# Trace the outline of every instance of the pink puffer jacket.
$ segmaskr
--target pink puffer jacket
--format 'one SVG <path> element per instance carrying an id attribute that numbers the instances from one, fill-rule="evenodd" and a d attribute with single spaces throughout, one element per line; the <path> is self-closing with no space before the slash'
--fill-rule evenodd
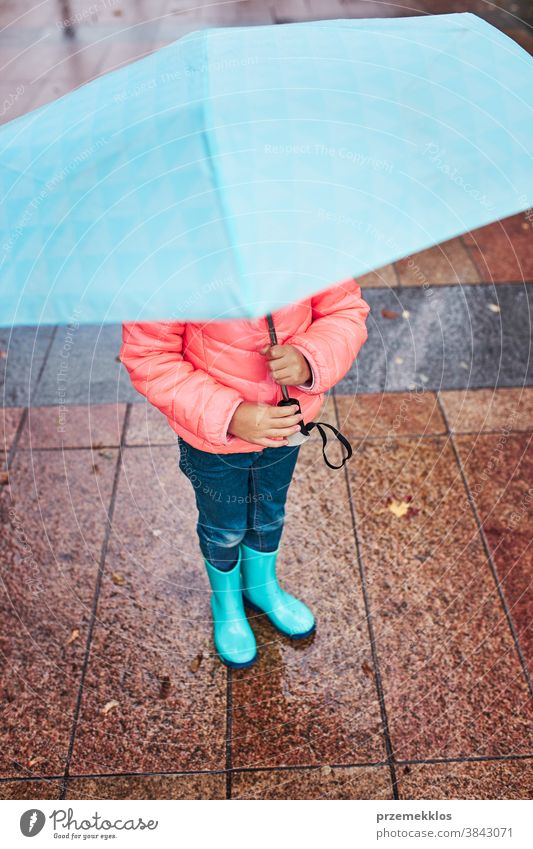
<path id="1" fill-rule="evenodd" d="M 228 434 L 227 430 L 235 409 L 243 401 L 275 405 L 282 398 L 280 386 L 274 382 L 261 349 L 270 344 L 266 318 L 251 320 L 212 321 L 199 323 L 172 321 L 124 323 L 120 359 L 128 370 L 134 387 L 167 416 L 170 426 L 191 445 L 204 451 L 221 454 L 262 450 L 258 446 Z M 369 309 L 356 282 L 349 280 L 304 301 L 280 309 L 273 314 L 279 344 L 292 344 L 307 358 L 313 377 L 310 387 L 289 388 L 289 394 L 299 400 L 305 422 L 311 421 L 320 409 L 324 392 L 338 382 L 348 370 L 367 337 L 365 322 Z"/>

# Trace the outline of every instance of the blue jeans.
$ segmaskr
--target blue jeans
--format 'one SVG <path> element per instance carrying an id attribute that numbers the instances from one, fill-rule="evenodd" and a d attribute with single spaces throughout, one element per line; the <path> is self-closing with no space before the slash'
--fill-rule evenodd
<path id="1" fill-rule="evenodd" d="M 194 488 L 199 516 L 197 527 L 201 551 L 206 559 L 215 567 L 227 572 L 237 561 L 240 542 L 255 550 L 267 552 L 278 549 L 283 528 L 286 498 L 300 446 L 286 446 L 265 449 L 247 453 L 215 454 L 196 449 L 178 436 L 180 451 L 179 466 Z"/>

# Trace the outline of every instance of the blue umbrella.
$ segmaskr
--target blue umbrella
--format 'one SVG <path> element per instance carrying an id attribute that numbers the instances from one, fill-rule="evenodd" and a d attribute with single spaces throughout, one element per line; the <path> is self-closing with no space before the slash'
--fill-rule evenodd
<path id="1" fill-rule="evenodd" d="M 531 58 L 515 42 L 472 14 L 453 14 L 388 20 L 348 20 L 202 31 L 192 34 L 142 60 L 104 76 L 0 128 L 1 264 L 0 324 L 4 325 L 66 321 L 95 322 L 181 318 L 194 319 L 254 317 L 487 223 L 532 205 L 533 74 Z"/>

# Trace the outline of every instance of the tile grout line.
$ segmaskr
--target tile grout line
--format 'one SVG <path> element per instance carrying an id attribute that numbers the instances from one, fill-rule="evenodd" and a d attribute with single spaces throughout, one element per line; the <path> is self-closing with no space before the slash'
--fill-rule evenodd
<path id="1" fill-rule="evenodd" d="M 403 289 L 404 287 L 402 282 L 400 273 L 397 267 L 397 262 L 393 262 L 392 264 L 393 272 L 396 280 L 397 286 L 395 287 L 391 287 L 394 288 Z"/>
<path id="2" fill-rule="evenodd" d="M 88 666 L 92 640 L 96 619 L 96 615 L 105 564 L 112 526 L 120 473 L 122 465 L 125 436 L 129 422 L 131 406 L 129 403 L 126 407 L 111 493 L 107 517 L 106 528 L 102 544 L 95 584 L 86 642 L 73 718 L 72 726 L 64 772 L 61 783 L 59 799 L 65 799 L 69 776 L 70 764 L 73 754 L 84 686 Z"/>
<path id="3" fill-rule="evenodd" d="M 481 271 L 481 267 L 478 263 L 479 256 L 476 256 L 475 245 L 471 245 L 466 241 L 465 241 L 464 233 L 459 236 L 461 244 L 465 250 L 468 258 L 474 267 L 476 273 L 479 278 L 479 283 L 472 285 L 477 285 L 488 286 L 501 285 L 505 286 L 510 284 L 506 281 L 502 281 L 502 283 L 497 283 L 493 280 L 485 280 L 486 271 Z"/>
<path id="4" fill-rule="evenodd" d="M 23 409 L 12 444 L 6 455 L 6 466 L 8 470 L 16 454 L 21 435 L 27 420 L 31 403 L 31 387 L 29 387 L 28 402 Z M 58 325 L 55 325 L 51 334 L 40 369 L 38 373 L 34 389 L 34 395 L 36 393 L 43 375 L 58 329 Z"/>
<path id="5" fill-rule="evenodd" d="M 35 446 L 18 448 L 19 453 L 46 452 L 59 451 L 63 452 L 85 450 L 91 449 L 96 450 L 116 449 L 120 446 L 116 443 L 99 444 L 97 449 L 92 444 L 66 446 L 62 445 L 52 446 Z M 398 441 L 440 439 L 447 439 L 450 434 L 446 431 L 429 431 L 422 433 L 411 433 L 395 434 L 394 439 Z M 488 436 L 501 435 L 501 430 L 486 429 L 470 431 L 466 430 L 453 430 L 454 436 Z M 123 447 L 130 449 L 151 449 L 175 447 L 174 441 L 173 442 L 144 443 L 127 444 Z M 376 443 L 389 441 L 390 437 L 384 434 L 372 436 L 353 432 L 354 437 L 357 441 Z M 509 429 L 510 434 L 533 434 L 533 425 L 531 428 L 517 429 Z"/>
<path id="6" fill-rule="evenodd" d="M 225 787 L 226 791 L 226 799 L 231 801 L 232 797 L 233 773 L 232 768 L 233 720 L 233 675 L 232 671 L 228 666 L 227 671 L 226 696 L 226 748 L 225 755 L 226 777 Z"/>
<path id="7" fill-rule="evenodd" d="M 394 754 L 390 733 L 377 651 L 376 639 L 373 626 L 366 580 L 366 573 L 362 555 L 356 515 L 347 467 L 345 463 L 344 468 L 344 474 L 350 509 L 357 561 L 361 580 L 361 585 L 366 614 L 367 625 L 375 676 L 375 683 L 379 704 L 389 771 L 391 780 L 393 797 L 395 800 L 399 799 L 399 794 Z M 340 427 L 335 391 L 332 396 L 337 426 Z"/>
<path id="8" fill-rule="evenodd" d="M 528 754 L 481 756 L 473 756 L 441 758 L 413 759 L 399 759 L 395 761 L 395 766 L 416 765 L 438 765 L 472 763 L 512 763 L 533 760 L 533 754 Z M 88 779 L 129 778 L 162 776 L 175 777 L 226 775 L 226 769 L 217 770 L 192 770 L 149 772 L 82 773 L 69 775 L 69 780 Z M 302 764 L 294 766 L 284 766 L 236 767 L 232 769 L 233 773 L 282 772 L 317 771 L 323 768 L 324 764 Z M 16 781 L 28 783 L 40 781 L 61 781 L 64 777 L 62 773 L 58 775 L 14 776 L 6 776 L 0 777 L 0 784 Z M 374 762 L 334 763 L 327 765 L 334 769 L 378 769 L 390 766 L 386 760 Z"/>
<path id="9" fill-rule="evenodd" d="M 465 251 L 468 258 L 472 264 L 476 273 L 478 276 L 479 280 L 477 284 L 470 284 L 473 285 L 494 285 L 494 281 L 489 281 L 485 280 L 478 264 L 476 256 L 472 246 L 466 241 L 462 233 L 459 239 L 461 245 Z M 506 285 L 504 281 L 502 285 Z"/>
<path id="10" fill-rule="evenodd" d="M 530 693 L 533 699 L 533 685 L 525 658 L 523 654 L 519 639 L 498 574 L 494 560 L 476 504 L 470 488 L 465 470 L 454 438 L 454 434 L 450 431 L 444 407 L 440 398 L 440 393 L 437 392 L 437 400 L 448 431 L 450 442 L 471 509 L 473 515 L 492 576 L 494 580 L 502 608 L 508 624 L 522 670 Z"/>

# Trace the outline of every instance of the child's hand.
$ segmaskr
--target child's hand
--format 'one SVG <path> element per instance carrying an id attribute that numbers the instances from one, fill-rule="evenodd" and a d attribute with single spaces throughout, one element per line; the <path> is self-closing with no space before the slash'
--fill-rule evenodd
<path id="1" fill-rule="evenodd" d="M 311 379 L 311 371 L 308 362 L 298 349 L 290 345 L 274 345 L 263 348 L 261 352 L 267 356 L 268 365 L 275 381 L 281 385 L 299 386 L 304 384 Z"/>
<path id="2" fill-rule="evenodd" d="M 244 402 L 237 407 L 227 430 L 230 434 L 263 447 L 277 447 L 288 444 L 287 437 L 299 431 L 299 423 L 303 418 L 296 405 L 282 407 Z"/>

